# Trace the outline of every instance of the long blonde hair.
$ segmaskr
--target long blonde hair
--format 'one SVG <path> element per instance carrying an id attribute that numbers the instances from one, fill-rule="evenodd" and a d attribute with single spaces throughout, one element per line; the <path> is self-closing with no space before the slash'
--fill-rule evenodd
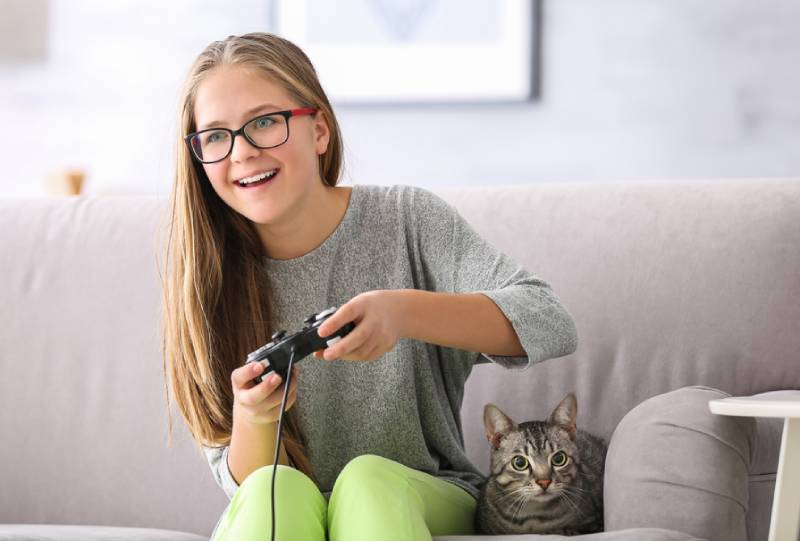
<path id="1" fill-rule="evenodd" d="M 319 174 L 326 185 L 335 187 L 341 176 L 343 152 L 340 130 L 332 109 L 308 57 L 294 44 L 280 37 L 265 33 L 251 33 L 211 43 L 196 59 L 187 76 L 180 103 L 176 174 L 171 194 L 171 212 L 168 216 L 166 258 L 162 277 L 164 314 L 162 351 L 170 435 L 173 427 L 170 412 L 170 392 L 198 447 L 229 445 L 232 431 L 233 394 L 230 376 L 232 371 L 243 364 L 247 354 L 267 342 L 271 335 L 269 290 L 263 264 L 266 251 L 251 221 L 226 205 L 214 191 L 201 165 L 193 160 L 183 140 L 185 134 L 195 131 L 194 111 L 197 88 L 211 69 L 223 65 L 239 65 L 255 69 L 283 87 L 299 107 L 313 107 L 323 114 L 328 123 L 330 138 L 326 152 L 319 156 Z M 284 414 L 283 444 L 293 464 L 313 479 L 314 475 L 305 453 L 302 435 L 291 410 Z"/>

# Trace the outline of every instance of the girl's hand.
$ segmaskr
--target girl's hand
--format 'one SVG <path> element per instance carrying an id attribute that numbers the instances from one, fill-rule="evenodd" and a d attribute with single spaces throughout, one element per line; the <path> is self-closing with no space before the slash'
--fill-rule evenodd
<path id="1" fill-rule="evenodd" d="M 361 293 L 343 305 L 327 320 L 318 329 L 319 335 L 323 337 L 331 335 L 348 322 L 355 322 L 355 329 L 331 347 L 315 352 L 314 356 L 320 359 L 331 360 L 338 359 L 358 361 L 374 361 L 387 352 L 392 350 L 401 336 L 402 318 L 400 299 L 400 292 L 396 290 L 377 290 Z"/>
<path id="2" fill-rule="evenodd" d="M 253 424 L 265 424 L 278 423 L 284 391 L 286 386 L 278 374 L 271 373 L 258 384 L 252 381 L 257 376 L 262 374 L 264 367 L 259 363 L 249 363 L 234 370 L 231 375 L 231 379 L 234 396 L 234 411 L 237 416 Z M 297 366 L 293 366 L 291 376 L 289 392 L 286 399 L 285 411 L 289 411 L 296 399 L 297 389 Z M 271 380 L 272 376 L 276 377 L 277 381 Z"/>

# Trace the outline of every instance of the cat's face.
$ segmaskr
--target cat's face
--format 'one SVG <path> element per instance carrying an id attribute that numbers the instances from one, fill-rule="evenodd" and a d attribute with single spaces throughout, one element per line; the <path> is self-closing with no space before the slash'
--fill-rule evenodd
<path id="1" fill-rule="evenodd" d="M 575 441 L 576 432 L 575 421 L 577 406 L 574 395 L 569 394 L 560 403 L 547 421 L 531 421 L 517 425 L 496 406 L 490 404 L 485 407 L 484 420 L 487 438 L 492 445 L 491 475 L 496 486 L 505 494 L 509 495 L 509 504 L 544 503 L 559 497 L 569 497 L 570 489 L 575 482 L 580 461 L 579 451 Z"/>

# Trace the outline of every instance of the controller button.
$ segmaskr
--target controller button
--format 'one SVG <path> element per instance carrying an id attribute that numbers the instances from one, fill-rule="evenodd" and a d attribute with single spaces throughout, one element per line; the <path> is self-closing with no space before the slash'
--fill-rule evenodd
<path id="1" fill-rule="evenodd" d="M 287 333 L 287 331 L 283 330 L 274 333 L 271 338 L 273 342 L 276 342 L 282 339 Z"/>
<path id="2" fill-rule="evenodd" d="M 270 342 L 254 351 L 249 353 L 247 358 L 249 362 L 257 357 L 274 345 L 272 342 Z"/>
<path id="3" fill-rule="evenodd" d="M 320 313 L 315 316 L 316 320 L 319 320 L 333 314 L 336 310 L 335 306 L 330 308 Z"/>

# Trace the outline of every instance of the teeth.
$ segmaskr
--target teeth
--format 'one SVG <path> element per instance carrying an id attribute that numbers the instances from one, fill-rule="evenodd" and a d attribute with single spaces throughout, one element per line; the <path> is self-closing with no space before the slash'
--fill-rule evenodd
<path id="1" fill-rule="evenodd" d="M 273 170 L 256 175 L 249 177 L 244 178 L 239 180 L 238 183 L 241 185 L 245 185 L 253 183 L 261 180 L 265 178 L 272 178 L 277 172 L 277 170 Z"/>

